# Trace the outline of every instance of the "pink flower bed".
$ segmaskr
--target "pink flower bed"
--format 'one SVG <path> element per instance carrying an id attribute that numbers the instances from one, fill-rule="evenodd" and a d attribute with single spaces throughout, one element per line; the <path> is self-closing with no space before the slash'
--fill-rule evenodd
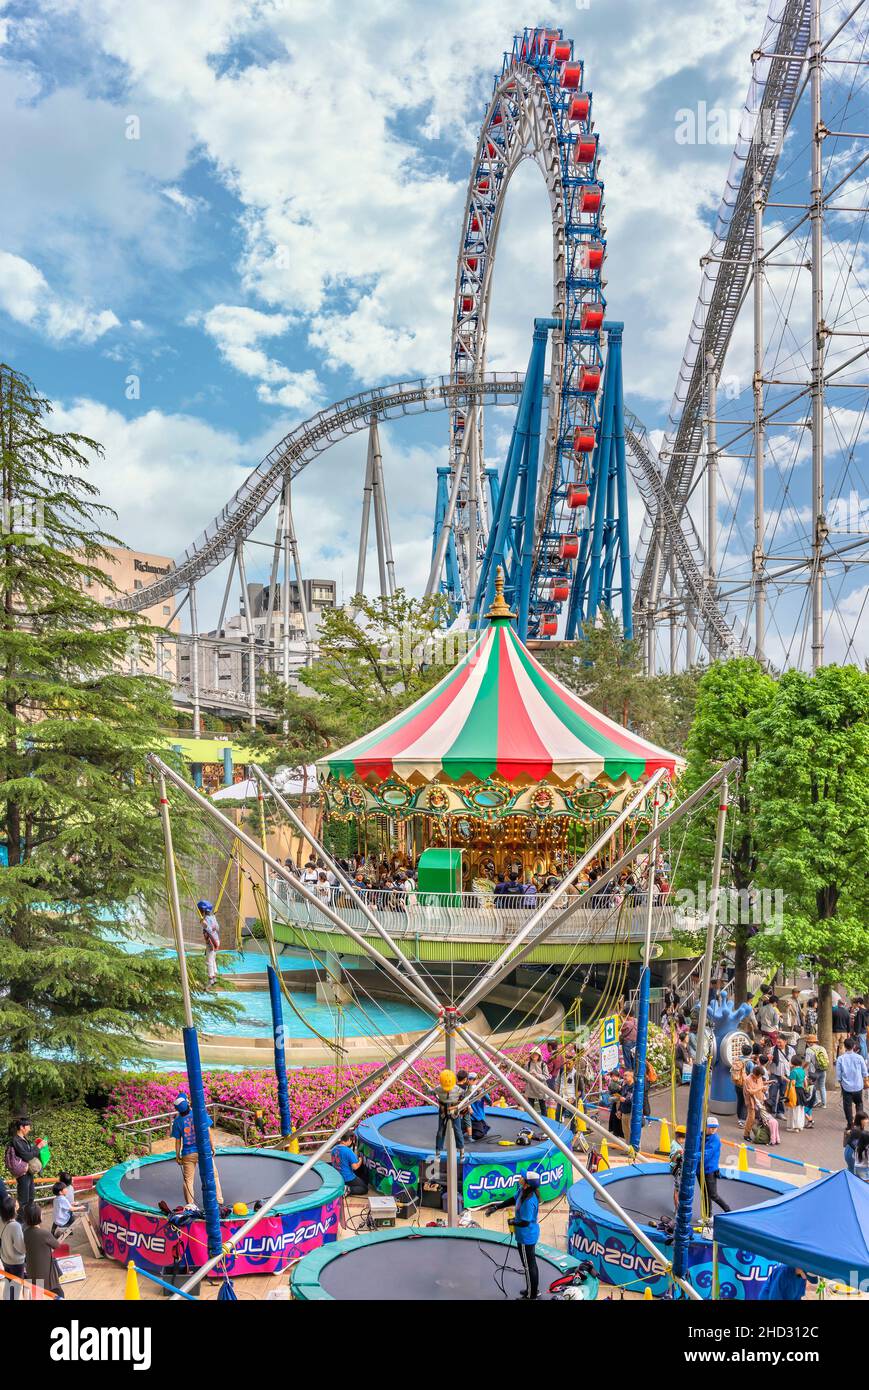
<path id="1" fill-rule="evenodd" d="M 360 1090 L 341 1105 L 329 1123 L 336 1124 L 357 1109 L 360 1099 L 372 1091 L 378 1082 L 367 1084 L 367 1078 L 378 1068 L 372 1063 L 343 1068 L 337 1086 L 334 1070 L 326 1068 L 307 1068 L 291 1071 L 288 1076 L 290 1105 L 294 1124 L 301 1125 L 330 1104 L 334 1097 L 355 1082 Z M 154 1074 L 133 1075 L 118 1082 L 112 1089 L 104 1117 L 110 1124 L 163 1114 L 172 1110 L 177 1091 L 189 1089 L 186 1073 L 178 1070 L 158 1077 Z M 208 1104 L 219 1103 L 262 1112 L 266 1131 L 272 1133 L 279 1129 L 276 1079 L 272 1071 L 216 1072 L 203 1072 L 206 1097 Z M 422 1104 L 422 1100 L 398 1081 L 371 1109 L 372 1114 Z M 420 1076 L 434 1089 L 444 1059 L 428 1058 L 416 1064 L 416 1072 L 407 1073 L 407 1080 L 417 1091 L 426 1089 L 420 1084 Z M 459 1055 L 457 1067 L 483 1072 L 479 1059 L 469 1055 Z M 494 1101 L 504 1096 L 508 1104 L 514 1103 L 498 1085 L 489 1088 Z"/>

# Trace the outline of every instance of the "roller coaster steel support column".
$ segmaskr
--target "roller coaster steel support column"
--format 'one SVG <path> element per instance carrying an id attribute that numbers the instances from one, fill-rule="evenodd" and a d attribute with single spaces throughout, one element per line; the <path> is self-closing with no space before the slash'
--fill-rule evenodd
<path id="1" fill-rule="evenodd" d="M 613 585 L 616 557 L 618 551 L 622 625 L 626 637 L 633 637 L 633 618 L 630 573 L 631 566 L 622 369 L 623 323 L 607 321 L 604 326 L 607 336 L 607 351 L 604 371 L 599 436 L 592 458 L 588 507 L 592 520 L 591 530 L 583 532 L 572 581 L 565 636 L 572 641 L 584 621 L 593 622 L 600 607 L 611 609 L 614 595 Z"/>
<path id="2" fill-rule="evenodd" d="M 201 730 L 200 699 L 199 640 L 199 631 L 195 584 L 191 583 L 189 587 L 190 620 L 191 624 L 190 667 L 192 698 L 192 727 L 194 737 L 198 737 Z"/>
<path id="3" fill-rule="evenodd" d="M 528 635 L 539 461 L 539 446 L 543 399 L 546 346 L 549 329 L 559 326 L 555 319 L 535 319 L 531 354 L 512 436 L 475 595 L 471 622 L 482 624 L 480 616 L 491 605 L 497 568 L 502 566 L 505 577 L 505 598 L 518 613 L 518 633 L 524 641 Z"/>
<path id="4" fill-rule="evenodd" d="M 708 588 L 713 598 L 716 594 L 717 584 L 718 518 L 717 514 L 718 500 L 718 470 L 717 405 L 718 371 L 712 352 L 705 354 L 707 409 L 706 464 L 707 486 L 706 517 L 706 567 Z M 707 627 L 705 635 L 706 644 L 710 659 L 716 660 L 718 648 L 711 627 Z"/>
<path id="5" fill-rule="evenodd" d="M 285 685 L 289 685 L 289 662 L 290 654 L 289 641 L 291 549 L 290 504 L 290 480 L 288 476 L 284 481 L 281 521 L 282 565 L 281 610 L 282 640 L 282 679 Z M 305 596 L 300 585 L 300 600 Z"/>
<path id="6" fill-rule="evenodd" d="M 256 729 L 256 649 L 255 632 L 251 611 L 251 603 L 243 551 L 243 540 L 239 540 L 236 550 L 236 563 L 241 584 L 244 609 L 246 639 L 248 654 L 248 687 L 249 709 L 249 725 L 251 729 Z"/>
<path id="7" fill-rule="evenodd" d="M 377 417 L 372 415 L 371 434 L 373 461 L 374 491 L 374 502 L 376 515 L 379 511 L 380 524 L 378 533 L 382 540 L 382 567 L 385 571 L 386 579 L 386 594 L 391 597 L 395 592 L 395 568 L 388 512 L 388 508 Z"/>
<path id="8" fill-rule="evenodd" d="M 810 222 L 811 234 L 812 320 L 811 403 L 812 431 L 812 564 L 810 575 L 812 626 L 812 670 L 817 671 L 824 663 L 824 567 L 823 556 L 828 534 L 825 512 L 824 434 L 825 400 L 824 376 L 826 329 L 824 319 L 823 251 L 824 233 L 824 204 L 822 144 L 825 134 L 822 122 L 821 0 L 811 0 L 811 33 L 808 51 L 810 80 L 812 145 Z"/>
<path id="9" fill-rule="evenodd" d="M 446 466 L 437 468 L 437 488 L 434 527 L 432 541 L 432 565 L 434 565 L 440 538 L 448 510 L 450 469 Z M 448 595 L 454 595 L 460 592 L 459 575 L 454 534 L 450 531 L 448 537 L 445 556 L 446 574 L 441 586 L 441 591 Z"/>
<path id="10" fill-rule="evenodd" d="M 373 459 L 370 432 L 366 460 L 366 467 L 363 488 L 360 527 L 360 535 L 355 589 L 354 594 L 364 594 L 365 576 L 368 542 L 371 501 L 373 486 Z"/>

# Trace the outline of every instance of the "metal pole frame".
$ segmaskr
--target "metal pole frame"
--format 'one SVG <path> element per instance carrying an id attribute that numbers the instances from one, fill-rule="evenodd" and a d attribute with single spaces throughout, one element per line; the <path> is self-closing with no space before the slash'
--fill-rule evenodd
<path id="1" fill-rule="evenodd" d="M 355 942 L 367 957 L 371 959 L 423 1008 L 431 1015 L 438 1017 L 440 1010 L 433 1007 L 429 994 L 420 990 L 413 979 L 406 976 L 347 922 L 296 878 L 276 859 L 266 851 L 249 835 L 220 812 L 213 804 L 160 759 L 156 754 L 150 753 L 148 759 L 149 763 L 228 832 L 242 843 L 256 857 L 265 863 L 273 874 L 289 884 L 294 891 Z M 382 927 L 378 931 L 404 965 L 408 964 L 395 944 Z"/>
<path id="2" fill-rule="evenodd" d="M 706 1045 L 707 1019 L 711 980 L 712 962 L 718 918 L 721 874 L 729 795 L 727 775 L 723 777 L 718 813 L 712 874 L 711 899 L 708 914 L 697 1029 L 695 1060 L 691 1075 L 688 1103 L 684 1152 L 678 1199 L 673 1260 L 675 1271 L 684 1276 L 687 1272 L 695 1186 L 700 1160 L 708 1068 Z"/>
<path id="3" fill-rule="evenodd" d="M 630 1140 L 633 1148 L 638 1149 L 641 1143 L 646 1082 L 646 1064 L 648 1043 L 651 944 L 655 889 L 655 870 L 657 858 L 657 844 L 649 849 L 646 910 L 644 936 L 643 961 L 637 1007 L 637 1036 L 635 1058 Z M 652 830 L 656 829 L 659 822 L 660 800 L 656 792 L 653 807 Z"/>
<path id="4" fill-rule="evenodd" d="M 295 1169 L 292 1176 L 274 1192 L 248 1220 L 227 1238 L 220 1254 L 209 1259 L 178 1291 L 175 1297 L 181 1297 L 199 1284 L 259 1223 L 302 1179 L 331 1149 L 338 1140 L 355 1127 L 366 1114 L 410 1066 L 424 1054 L 437 1038 L 440 1028 L 433 1028 L 417 1043 L 410 1053 L 358 1107 L 349 1117 L 342 1121 L 326 1141 Z"/>
<path id="5" fill-rule="evenodd" d="M 465 1030 L 460 1028 L 459 1035 L 483 1062 L 487 1064 L 501 1084 L 512 1096 L 518 1107 L 524 1110 L 534 1121 L 536 1127 L 540 1129 L 569 1162 L 581 1180 L 587 1181 L 599 1197 L 617 1215 L 634 1237 L 661 1265 L 664 1270 L 691 1300 L 701 1301 L 701 1295 L 688 1283 L 675 1273 L 671 1263 L 664 1254 L 618 1203 L 608 1190 L 581 1162 L 578 1156 L 559 1136 L 544 1117 L 538 1114 L 524 1095 L 494 1061 L 472 1042 Z"/>
<path id="6" fill-rule="evenodd" d="M 316 852 L 318 856 L 334 873 L 342 889 L 350 898 L 353 904 L 365 917 L 374 930 L 389 947 L 396 951 L 397 958 L 401 960 L 409 976 L 414 979 L 419 989 L 428 995 L 431 1007 L 438 1011 L 442 1008 L 437 998 L 417 969 L 412 961 L 398 953 L 394 941 L 352 883 L 325 847 L 280 793 L 259 765 L 253 763 L 250 769 L 260 785 L 259 801 L 263 787 L 272 795 L 277 805 L 288 818 L 294 827 Z"/>
<path id="7" fill-rule="evenodd" d="M 550 910 L 549 905 L 545 904 L 532 913 L 527 924 L 515 935 L 499 957 L 492 963 L 461 1001 L 461 1008 L 465 1012 L 498 985 L 515 967 L 517 959 L 523 958 L 543 940 L 580 905 L 588 893 L 578 894 L 574 904 L 560 912 L 554 921 L 538 932 L 539 925 Z M 618 830 L 666 776 L 666 769 L 659 769 L 623 808 L 613 821 L 597 838 L 561 882 L 553 898 L 565 891 L 614 837 Z M 608 881 L 612 874 L 596 879 L 595 887 Z M 532 936 L 534 945 L 526 944 Z M 639 846 L 628 858 L 639 851 Z"/>

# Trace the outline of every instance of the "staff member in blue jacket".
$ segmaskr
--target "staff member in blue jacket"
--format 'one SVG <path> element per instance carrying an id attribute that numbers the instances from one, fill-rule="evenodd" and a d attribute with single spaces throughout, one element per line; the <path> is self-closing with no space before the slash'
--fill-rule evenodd
<path id="1" fill-rule="evenodd" d="M 490 1131 L 490 1127 L 486 1120 L 486 1106 L 492 1106 L 491 1096 L 487 1091 L 474 1097 L 470 1105 L 471 1139 L 478 1142 L 484 1140 Z M 477 1074 L 472 1071 L 468 1076 L 472 1087 L 477 1083 Z"/>
<path id="2" fill-rule="evenodd" d="M 702 1164 L 697 1171 L 697 1179 L 702 1194 L 704 1187 L 710 1203 L 714 1202 L 725 1212 L 729 1212 L 731 1208 L 718 1193 L 717 1186 L 720 1175 L 720 1164 L 721 1144 L 718 1118 L 713 1115 L 707 1117 Z"/>
<path id="3" fill-rule="evenodd" d="M 369 1177 L 368 1170 L 363 1158 L 357 1154 L 354 1145 L 354 1135 L 349 1135 L 346 1140 L 336 1145 L 332 1151 L 332 1162 L 339 1170 L 346 1187 L 348 1195 L 366 1195 L 369 1189 Z"/>
<path id="4" fill-rule="evenodd" d="M 514 1204 L 515 1212 L 510 1224 L 524 1268 L 526 1277 L 526 1288 L 519 1297 L 534 1300 L 538 1299 L 539 1277 L 536 1255 L 536 1245 L 540 1237 L 539 1214 L 539 1196 L 540 1176 L 537 1172 L 529 1171 L 522 1175 L 520 1187 L 502 1202 L 489 1205 L 485 1212 L 489 1216 Z"/>

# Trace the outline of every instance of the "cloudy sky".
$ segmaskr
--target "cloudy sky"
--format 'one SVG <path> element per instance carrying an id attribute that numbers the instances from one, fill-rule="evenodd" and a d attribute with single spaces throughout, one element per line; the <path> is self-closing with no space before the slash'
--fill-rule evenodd
<path id="1" fill-rule="evenodd" d="M 455 259 L 470 162 L 494 75 L 514 32 L 530 21 L 562 27 L 585 59 L 602 143 L 609 246 L 608 311 L 625 322 L 627 400 L 653 431 L 665 421 L 733 142 L 717 127 L 693 144 L 676 138 L 686 110 L 716 108 L 738 120 L 750 76 L 749 55 L 764 31 L 765 0 L 591 0 L 549 5 L 539 16 L 512 0 L 423 4 L 413 0 L 113 0 L 44 0 L 0 7 L 0 112 L 7 158 L 0 212 L 0 319 L 4 357 L 30 374 L 56 405 L 56 421 L 101 440 L 106 456 L 94 469 L 126 543 L 178 555 L 282 434 L 313 411 L 364 386 L 447 370 Z M 547 197 L 538 171 L 529 163 L 512 182 L 498 255 L 490 333 L 492 367 L 523 369 L 530 345 L 530 321 L 551 308 L 551 241 Z M 351 587 L 365 444 L 358 438 L 321 457 L 299 481 L 295 503 L 305 567 Z M 446 416 L 386 426 L 384 456 L 400 582 L 417 589 L 427 568 L 436 464 L 445 460 Z M 500 417 L 488 434 L 487 451 L 495 463 L 510 425 Z"/>

